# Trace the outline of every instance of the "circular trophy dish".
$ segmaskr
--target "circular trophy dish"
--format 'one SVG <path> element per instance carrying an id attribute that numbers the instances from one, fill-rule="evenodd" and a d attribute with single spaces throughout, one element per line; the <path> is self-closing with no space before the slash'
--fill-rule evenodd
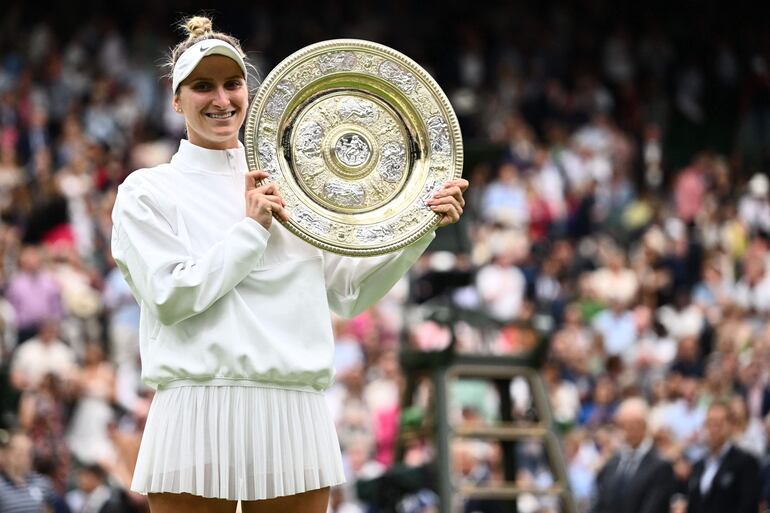
<path id="1" fill-rule="evenodd" d="M 365 256 L 388 253 L 408 245 L 436 228 L 440 219 L 425 203 L 448 181 L 461 176 L 463 154 L 461 134 L 455 114 L 445 95 L 428 73 L 408 57 L 383 45 L 361 40 L 343 39 L 317 43 L 295 52 L 276 67 L 265 79 L 249 109 L 245 132 L 246 155 L 250 169 L 263 169 L 270 174 L 262 183 L 276 183 L 285 202 L 289 220 L 283 223 L 292 233 L 320 248 L 344 255 Z"/>

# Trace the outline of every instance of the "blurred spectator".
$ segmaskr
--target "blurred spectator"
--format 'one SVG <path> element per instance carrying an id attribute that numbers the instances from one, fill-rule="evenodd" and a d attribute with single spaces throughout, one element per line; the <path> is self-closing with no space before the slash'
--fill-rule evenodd
<path id="1" fill-rule="evenodd" d="M 758 510 L 759 492 L 759 470 L 757 461 L 754 457 L 735 446 L 730 440 L 733 419 L 730 406 L 724 403 L 714 403 L 709 407 L 705 423 L 705 437 L 708 449 L 708 455 L 694 466 L 688 493 L 688 513 L 702 513 L 732 511 L 739 513 L 753 513 Z"/>
<path id="2" fill-rule="evenodd" d="M 770 386 L 767 382 L 767 367 L 759 361 L 753 359 L 746 362 L 740 372 L 740 389 L 744 399 L 748 407 L 748 413 L 750 417 L 757 419 L 763 419 L 770 411 Z"/>
<path id="3" fill-rule="evenodd" d="M 561 426 L 570 427 L 576 423 L 580 409 L 581 403 L 578 389 L 574 384 L 569 381 L 561 379 L 561 374 L 557 365 L 552 362 L 548 362 L 543 366 L 542 375 L 548 394 L 555 421 Z"/>
<path id="4" fill-rule="evenodd" d="M 564 437 L 564 449 L 570 485 L 577 505 L 580 511 L 587 510 L 595 496 L 594 483 L 594 478 L 599 462 L 599 455 L 596 447 L 592 444 L 587 432 L 578 430 L 573 430 Z"/>
<path id="5" fill-rule="evenodd" d="M 690 447 L 694 450 L 699 449 L 694 446 L 705 418 L 705 407 L 699 402 L 699 383 L 697 377 L 683 377 L 679 380 L 678 393 L 679 397 L 664 410 L 661 426 L 670 430 L 675 441 Z"/>
<path id="6" fill-rule="evenodd" d="M 133 365 L 138 353 L 139 337 L 139 306 L 133 296 L 128 284 L 120 271 L 111 260 L 112 269 L 108 272 L 104 284 L 104 304 L 109 314 L 108 327 L 108 339 L 111 344 L 109 351 L 110 358 L 117 366 L 126 365 Z"/>
<path id="7" fill-rule="evenodd" d="M 66 391 L 60 379 L 50 373 L 45 375 L 38 388 L 26 390 L 22 395 L 19 406 L 18 425 L 28 433 L 32 441 L 33 447 L 35 468 L 50 478 L 57 491 L 62 492 L 66 489 L 70 469 L 71 455 L 65 439 L 65 433 L 68 420 L 66 406 Z"/>
<path id="8" fill-rule="evenodd" d="M 77 488 L 67 493 L 66 500 L 70 510 L 74 513 L 105 513 L 118 511 L 109 504 L 112 495 L 110 490 L 105 481 L 105 475 L 103 470 L 99 465 L 93 464 L 79 469 L 77 473 Z"/>
<path id="9" fill-rule="evenodd" d="M 759 232 L 770 233 L 770 202 L 768 202 L 768 194 L 770 191 L 770 182 L 766 174 L 756 173 L 749 182 L 747 194 L 741 197 L 738 204 L 738 213 L 740 218 L 746 225 L 751 233 Z"/>
<path id="10" fill-rule="evenodd" d="M 59 321 L 63 315 L 59 286 L 49 271 L 43 267 L 41 251 L 37 246 L 26 246 L 21 251 L 19 258 L 19 271 L 9 279 L 7 296 L 16 313 L 16 322 L 19 332 L 18 340 L 22 342 L 35 335 L 42 324 L 48 321 Z"/>
<path id="11" fill-rule="evenodd" d="M 638 288 L 638 282 L 636 276 L 633 271 L 625 267 L 625 256 L 618 248 L 606 248 L 605 266 L 594 272 L 592 276 L 593 287 L 600 299 L 606 303 L 611 303 L 625 307 L 630 304 L 637 292 Z"/>
<path id="12" fill-rule="evenodd" d="M 525 277 L 519 268 L 514 265 L 517 255 L 511 239 L 500 240 L 501 247 L 493 249 L 493 261 L 481 267 L 478 271 L 476 279 L 476 284 L 481 302 L 491 317 L 502 322 L 508 322 L 514 320 L 519 315 L 526 289 Z"/>
<path id="13" fill-rule="evenodd" d="M 71 380 L 76 370 L 76 358 L 72 349 L 58 338 L 59 332 L 58 322 L 48 321 L 41 325 L 38 335 L 30 339 L 19 347 L 15 353 L 11 365 L 11 381 L 18 390 L 35 390 L 47 375 L 51 374 L 64 381 Z"/>
<path id="14" fill-rule="evenodd" d="M 758 459 L 764 455 L 767 443 L 765 431 L 762 421 L 755 417 L 749 417 L 747 407 L 744 398 L 740 396 L 735 396 L 728 402 L 731 412 L 731 416 L 734 422 L 733 429 L 733 439 L 735 446 L 743 450 Z"/>
<path id="15" fill-rule="evenodd" d="M 20 432 L 14 432 L 9 435 L 8 440 L 0 452 L 2 456 L 2 472 L 0 476 L 0 511 L 6 512 L 33 513 L 46 513 L 53 510 L 57 502 L 57 498 L 49 480 L 43 476 L 32 471 L 33 453 L 32 444 L 28 436 Z"/>
<path id="16" fill-rule="evenodd" d="M 766 314 L 770 309 L 770 274 L 766 272 L 766 263 L 763 256 L 751 255 L 746 258 L 742 277 L 736 284 L 734 291 L 734 300 L 738 305 L 754 314 Z"/>
<path id="17" fill-rule="evenodd" d="M 115 375 L 113 365 L 105 361 L 103 349 L 99 342 L 91 342 L 86 347 L 86 353 L 82 368 L 74 379 L 73 391 L 77 399 L 69 426 L 67 441 L 71 451 L 78 461 L 84 464 L 93 464 L 101 461 L 114 459 L 114 447 L 108 435 L 108 426 L 115 421 L 112 406 L 115 390 Z"/>
<path id="18" fill-rule="evenodd" d="M 608 308 L 597 314 L 593 321 L 594 328 L 601 337 L 605 354 L 611 356 L 618 356 L 624 354 L 632 349 L 636 339 L 636 324 L 633 313 L 626 309 L 624 302 L 617 298 L 613 298 L 610 302 Z"/>
<path id="19" fill-rule="evenodd" d="M 671 371 L 688 378 L 702 378 L 704 374 L 704 367 L 700 352 L 699 341 L 695 336 L 687 336 L 679 342 L 677 355 L 671 366 Z M 687 385 L 695 382 L 688 380 Z"/>
<path id="20" fill-rule="evenodd" d="M 610 513 L 621 512 L 667 513 L 672 492 L 673 471 L 671 465 L 659 455 L 648 432 L 647 420 L 649 412 L 646 402 L 639 398 L 630 398 L 621 403 L 615 416 L 615 421 L 623 434 L 623 447 L 602 469 L 597 476 L 598 498 L 590 511 L 597 513 Z"/>
<path id="21" fill-rule="evenodd" d="M 525 186 L 520 177 L 520 171 L 513 163 L 506 163 L 499 167 L 497 178 L 487 186 L 481 204 L 483 218 L 491 222 L 497 222 L 510 227 L 525 227 L 529 221 L 529 210 L 527 206 L 527 195 Z"/>
<path id="22" fill-rule="evenodd" d="M 580 425 L 584 426 L 588 429 L 593 429 L 599 426 L 607 424 L 613 419 L 617 405 L 615 387 L 613 382 L 607 376 L 597 380 L 592 397 L 586 401 L 580 413 L 579 420 Z"/>

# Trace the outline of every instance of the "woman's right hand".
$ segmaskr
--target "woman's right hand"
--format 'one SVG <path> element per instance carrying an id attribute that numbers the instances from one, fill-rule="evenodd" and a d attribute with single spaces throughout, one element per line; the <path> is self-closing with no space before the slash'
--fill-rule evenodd
<path id="1" fill-rule="evenodd" d="M 267 172 L 259 170 L 250 172 L 245 175 L 246 183 L 246 216 L 250 217 L 259 223 L 266 229 L 270 228 L 273 216 L 276 216 L 285 221 L 289 220 L 288 214 L 284 208 L 285 204 L 283 200 L 279 195 L 277 186 L 273 183 L 257 187 L 257 182 L 269 176 Z"/>

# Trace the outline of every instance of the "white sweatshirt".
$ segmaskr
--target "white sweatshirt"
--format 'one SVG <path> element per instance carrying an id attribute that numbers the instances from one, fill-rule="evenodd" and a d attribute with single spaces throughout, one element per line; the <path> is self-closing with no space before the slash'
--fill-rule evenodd
<path id="1" fill-rule="evenodd" d="M 435 236 L 431 232 L 404 250 L 376 257 L 357 258 L 341 256 L 318 249 L 296 237 L 275 220 L 268 231 L 245 214 L 245 174 L 248 168 L 243 147 L 230 150 L 207 150 L 183 140 L 170 163 L 133 172 L 119 188 L 113 212 L 112 253 L 141 307 L 140 346 L 143 381 L 154 388 L 194 385 L 268 386 L 306 390 L 323 390 L 333 383 L 333 340 L 329 309 L 347 318 L 356 315 L 377 301 L 404 275 Z"/>

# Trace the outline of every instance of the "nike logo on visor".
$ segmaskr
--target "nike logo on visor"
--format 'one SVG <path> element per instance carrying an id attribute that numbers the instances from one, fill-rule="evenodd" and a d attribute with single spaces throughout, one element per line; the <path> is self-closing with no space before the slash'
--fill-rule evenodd
<path id="1" fill-rule="evenodd" d="M 200 51 L 203 52 L 209 49 L 211 47 L 200 47 Z"/>

